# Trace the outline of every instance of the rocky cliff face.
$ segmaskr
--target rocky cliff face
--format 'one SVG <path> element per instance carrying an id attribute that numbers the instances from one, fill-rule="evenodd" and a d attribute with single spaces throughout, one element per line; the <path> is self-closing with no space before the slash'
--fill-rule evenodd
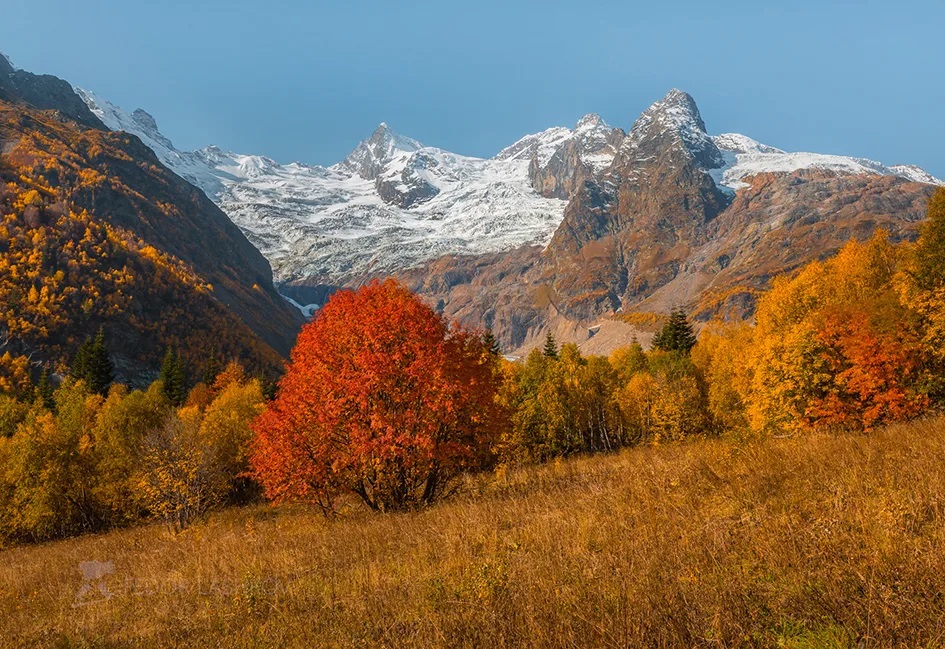
<path id="1" fill-rule="evenodd" d="M 381 123 L 368 140 L 362 141 L 348 157 L 336 167 L 356 174 L 364 180 L 373 181 L 376 194 L 388 205 L 409 209 L 429 200 L 439 193 L 439 187 L 431 180 L 446 171 L 433 154 L 417 141 L 394 133 L 386 123 Z"/>
<path id="2" fill-rule="evenodd" d="M 730 199 L 715 183 L 707 171 L 724 165 L 722 154 L 707 134 L 698 109 L 690 96 L 675 90 L 642 114 L 622 143 L 614 159 L 600 179 L 585 180 L 566 208 L 564 219 L 544 254 L 554 269 L 554 286 L 562 299 L 561 306 L 566 314 L 582 320 L 609 309 L 614 310 L 672 279 L 691 248 L 704 242 L 707 224 L 725 208 Z"/>
<path id="3" fill-rule="evenodd" d="M 605 123 L 599 115 L 589 114 L 582 118 L 571 133 L 555 146 L 550 156 L 543 160 L 538 150 L 532 150 L 529 166 L 529 174 L 533 187 L 544 196 L 567 200 L 584 182 L 597 179 L 610 166 L 625 135 L 621 129 L 611 127 Z"/>

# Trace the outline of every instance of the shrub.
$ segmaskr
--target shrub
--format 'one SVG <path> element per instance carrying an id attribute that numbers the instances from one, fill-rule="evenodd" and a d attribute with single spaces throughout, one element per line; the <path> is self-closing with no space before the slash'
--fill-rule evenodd
<path id="1" fill-rule="evenodd" d="M 241 368 L 234 363 L 216 380 L 213 390 L 199 383 L 188 399 L 189 405 L 176 410 L 168 410 L 163 420 L 156 426 L 144 422 L 140 429 L 148 431 L 141 443 L 140 468 L 135 478 L 140 500 L 152 515 L 178 528 L 183 528 L 211 509 L 220 505 L 243 500 L 253 491 L 244 479 L 248 468 L 248 449 L 252 434 L 250 423 L 262 412 L 264 401 L 259 381 L 247 379 Z M 155 399 L 168 403 L 162 383 L 157 381 L 149 391 Z"/>
<path id="2" fill-rule="evenodd" d="M 173 414 L 167 418 L 163 425 L 149 432 L 145 440 L 138 483 L 142 500 L 152 515 L 179 529 L 186 526 L 220 502 L 227 490 L 227 477 L 211 450 L 205 447 L 199 434 L 199 412 L 195 409 L 185 408 L 180 415 Z"/>

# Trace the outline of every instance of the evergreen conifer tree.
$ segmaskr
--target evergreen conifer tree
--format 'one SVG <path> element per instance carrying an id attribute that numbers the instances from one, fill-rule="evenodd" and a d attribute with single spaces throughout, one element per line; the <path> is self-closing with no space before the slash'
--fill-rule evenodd
<path id="1" fill-rule="evenodd" d="M 87 338 L 80 347 L 74 359 L 71 373 L 74 378 L 85 381 L 90 392 L 105 396 L 114 378 L 114 372 L 113 365 L 109 357 L 105 341 L 104 329 L 100 328 L 95 336 Z"/>
<path id="2" fill-rule="evenodd" d="M 483 344 L 492 355 L 497 356 L 501 355 L 501 348 L 490 327 L 483 336 Z"/>
<path id="3" fill-rule="evenodd" d="M 39 382 L 36 387 L 36 399 L 42 403 L 44 407 L 50 410 L 54 409 L 55 405 L 53 398 L 54 390 L 49 375 L 48 368 L 44 367 L 40 377 Z"/>
<path id="4" fill-rule="evenodd" d="M 557 359 L 558 357 L 558 349 L 556 341 L 551 332 L 547 332 L 543 350 L 543 355 L 548 358 Z"/>
<path id="5" fill-rule="evenodd" d="M 91 349 L 93 345 L 93 339 L 88 336 L 78 349 L 74 358 L 70 372 L 72 377 L 79 380 L 85 380 L 87 374 Z"/>
<path id="6" fill-rule="evenodd" d="M 688 354 L 696 342 L 696 337 L 684 310 L 680 308 L 673 308 L 668 321 L 654 337 L 652 343 L 652 348 L 661 351 L 678 352 Z"/>
<path id="7" fill-rule="evenodd" d="M 105 342 L 104 328 L 100 328 L 92 342 L 87 363 L 87 373 L 86 380 L 90 391 L 105 396 L 114 379 L 113 365 L 109 357 Z"/>
<path id="8" fill-rule="evenodd" d="M 220 367 L 215 355 L 215 353 L 211 353 L 206 362 L 202 379 L 203 383 L 208 386 L 212 386 L 220 372 Z"/>
<path id="9" fill-rule="evenodd" d="M 168 348 L 166 353 L 162 362 L 160 378 L 163 384 L 163 391 L 172 404 L 179 406 L 183 405 L 187 395 L 186 378 L 179 357 L 173 348 Z"/>

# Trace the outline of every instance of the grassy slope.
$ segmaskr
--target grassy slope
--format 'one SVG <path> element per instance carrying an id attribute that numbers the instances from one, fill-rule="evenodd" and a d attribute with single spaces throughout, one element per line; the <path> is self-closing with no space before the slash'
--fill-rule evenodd
<path id="1" fill-rule="evenodd" d="M 223 512 L 175 537 L 160 526 L 145 527 L 0 553 L 0 644 L 72 646 L 215 646 L 220 638 L 232 646 L 737 646 L 941 646 L 945 639 L 945 420 L 934 420 L 858 436 L 818 436 L 740 445 L 720 440 L 632 450 L 614 456 L 583 459 L 476 479 L 466 496 L 417 514 L 380 516 L 354 511 L 331 522 L 306 509 L 257 507 Z M 114 560 L 115 574 L 106 578 L 113 599 L 75 608 L 71 606 L 80 583 L 79 560 Z"/>

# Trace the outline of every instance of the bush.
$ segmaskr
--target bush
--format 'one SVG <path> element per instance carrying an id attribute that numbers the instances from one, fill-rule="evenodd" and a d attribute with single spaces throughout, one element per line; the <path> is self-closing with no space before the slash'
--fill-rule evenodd
<path id="1" fill-rule="evenodd" d="M 207 391 L 205 405 L 174 410 L 159 380 L 146 391 L 130 391 L 122 385 L 113 385 L 106 399 L 89 391 L 84 381 L 66 380 L 53 395 L 54 409 L 47 409 L 41 398 L 31 406 L 0 396 L 0 422 L 8 432 L 0 436 L 0 542 L 45 540 L 129 524 L 151 515 L 182 528 L 213 506 L 245 499 L 256 492 L 246 484 L 248 443 L 251 436 L 250 423 L 264 408 L 260 382 L 246 379 L 241 369 L 229 368 L 228 374 Z"/>
<path id="2" fill-rule="evenodd" d="M 258 380 L 247 380 L 240 370 L 234 368 L 228 375 L 231 380 L 216 382 L 214 387 L 220 391 L 195 388 L 202 396 L 192 395 L 188 401 L 200 401 L 210 396 L 207 406 L 190 405 L 168 413 L 160 425 L 150 428 L 142 444 L 140 468 L 136 480 L 142 503 L 152 515 L 178 528 L 185 527 L 212 508 L 241 500 L 251 491 L 245 483 L 249 444 L 252 434 L 250 423 L 262 412 L 264 399 Z M 151 389 L 165 399 L 163 388 L 158 381 Z"/>
<path id="3" fill-rule="evenodd" d="M 612 395 L 618 384 L 618 374 L 605 358 L 596 357 L 584 358 L 574 344 L 566 344 L 554 357 L 536 348 L 523 363 L 508 367 L 500 399 L 513 412 L 511 425 L 503 438 L 502 449 L 507 461 L 540 461 L 576 453 L 612 450 L 625 443 L 623 425 Z"/>

